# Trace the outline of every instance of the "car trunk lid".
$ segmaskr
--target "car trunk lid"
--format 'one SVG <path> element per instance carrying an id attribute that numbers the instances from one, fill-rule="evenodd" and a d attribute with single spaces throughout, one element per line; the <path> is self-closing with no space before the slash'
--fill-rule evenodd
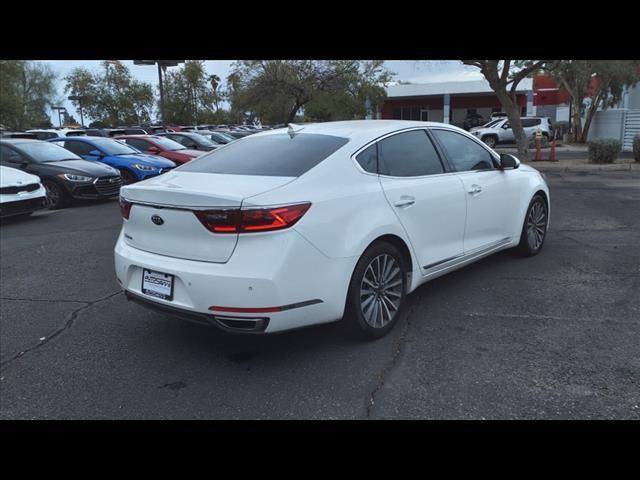
<path id="1" fill-rule="evenodd" d="M 279 187 L 294 179 L 287 177 L 277 177 L 230 175 L 175 171 L 132 185 L 121 188 L 121 197 L 132 204 L 128 220 L 124 221 L 124 239 L 127 244 L 138 249 L 167 256 L 207 262 L 224 263 L 230 258 L 237 242 L 238 235 L 231 233 L 214 233 L 208 230 L 195 215 L 193 211 L 220 209 L 240 209 L 244 199 Z"/>

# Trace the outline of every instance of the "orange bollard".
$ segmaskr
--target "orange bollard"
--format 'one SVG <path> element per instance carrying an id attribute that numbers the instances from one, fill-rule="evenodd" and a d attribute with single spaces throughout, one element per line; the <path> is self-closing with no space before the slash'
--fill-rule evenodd
<path id="1" fill-rule="evenodd" d="M 554 138 L 551 143 L 549 161 L 555 162 L 555 138 Z"/>
<path id="2" fill-rule="evenodd" d="M 535 161 L 541 161 L 541 143 L 539 139 L 540 138 L 536 138 L 536 146 Z"/>

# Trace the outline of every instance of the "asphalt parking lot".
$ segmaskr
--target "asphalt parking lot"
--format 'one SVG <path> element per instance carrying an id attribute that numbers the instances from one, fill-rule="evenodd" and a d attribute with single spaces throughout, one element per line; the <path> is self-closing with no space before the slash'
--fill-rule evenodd
<path id="1" fill-rule="evenodd" d="M 61 211 L 38 213 L 27 219 L 3 221 L 0 230 L 1 329 L 0 334 L 0 419 L 357 419 L 376 418 L 423 419 L 640 419 L 640 172 L 547 173 L 552 195 L 551 228 L 541 255 L 525 260 L 505 251 L 422 286 L 410 297 L 403 317 L 390 336 L 373 343 L 360 343 L 346 337 L 337 323 L 271 336 L 232 336 L 154 313 L 125 300 L 114 278 L 112 251 L 121 223 L 117 201 L 78 205 Z"/>

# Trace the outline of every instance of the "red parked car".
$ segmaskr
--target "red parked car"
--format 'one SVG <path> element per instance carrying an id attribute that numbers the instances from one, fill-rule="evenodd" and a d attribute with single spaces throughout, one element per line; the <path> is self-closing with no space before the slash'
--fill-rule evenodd
<path id="1" fill-rule="evenodd" d="M 131 146 L 143 152 L 160 156 L 173 161 L 177 164 L 183 164 L 207 152 L 189 149 L 179 143 L 165 137 L 150 135 L 120 135 L 114 138 L 125 142 Z"/>

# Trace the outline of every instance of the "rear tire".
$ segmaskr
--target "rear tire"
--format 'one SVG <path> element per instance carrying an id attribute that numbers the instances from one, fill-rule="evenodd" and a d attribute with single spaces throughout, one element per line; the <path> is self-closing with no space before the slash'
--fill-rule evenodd
<path id="1" fill-rule="evenodd" d="M 47 193 L 47 207 L 53 210 L 63 208 L 68 205 L 69 201 L 68 196 L 63 187 L 56 182 L 52 180 L 45 180 L 43 183 Z"/>
<path id="2" fill-rule="evenodd" d="M 545 242 L 548 223 L 548 207 L 545 198 L 540 194 L 536 194 L 531 201 L 526 213 L 521 233 L 520 242 L 516 248 L 519 254 L 526 257 L 530 257 L 538 254 L 541 250 Z"/>
<path id="3" fill-rule="evenodd" d="M 392 244 L 385 242 L 378 242 L 368 248 L 360 258 L 354 270 L 348 290 L 345 314 L 343 321 L 350 334 L 360 339 L 373 340 L 385 336 L 396 324 L 405 299 L 407 287 L 407 267 L 400 251 Z"/>

